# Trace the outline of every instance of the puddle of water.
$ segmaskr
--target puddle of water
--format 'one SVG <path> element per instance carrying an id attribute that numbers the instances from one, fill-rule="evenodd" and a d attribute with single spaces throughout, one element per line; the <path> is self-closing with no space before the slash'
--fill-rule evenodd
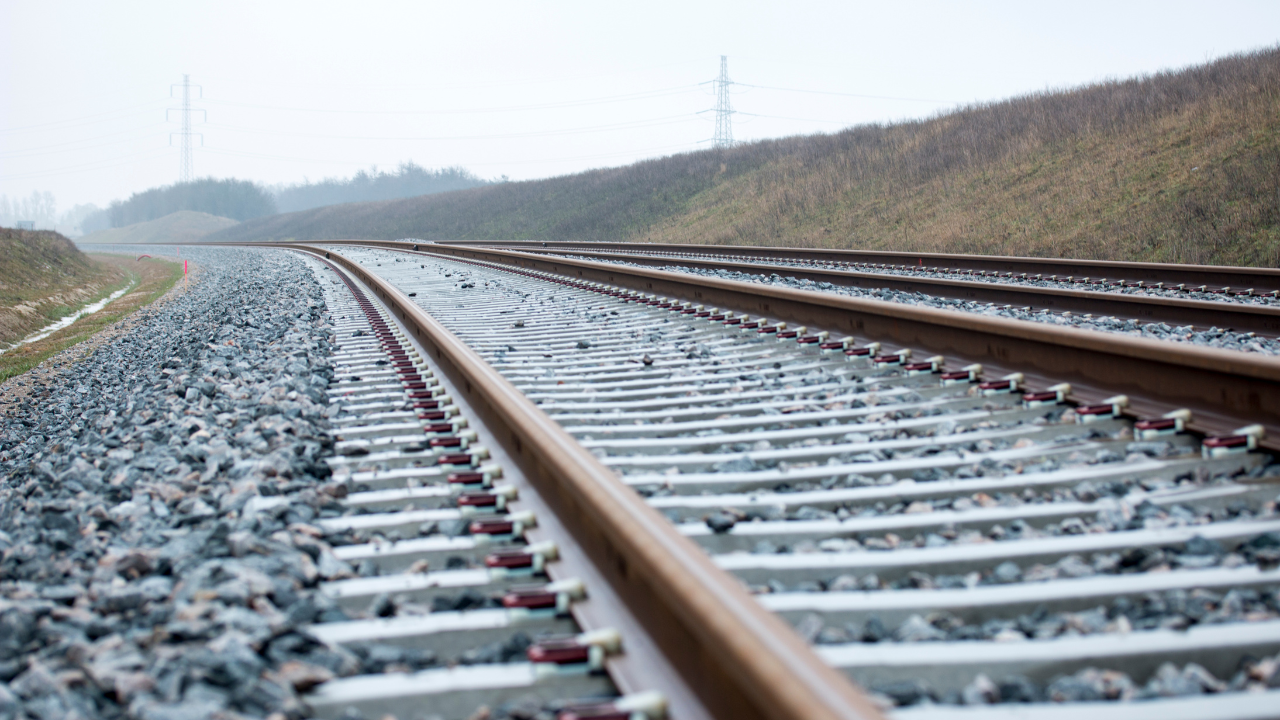
<path id="1" fill-rule="evenodd" d="M 113 293 L 104 299 L 86 306 L 75 312 L 37 331 L 18 342 L 6 348 L 0 349 L 0 355 L 20 347 L 43 339 L 62 329 L 68 327 L 82 317 L 95 313 L 114 300 L 122 296 L 137 286 L 135 282 L 126 287 Z"/>

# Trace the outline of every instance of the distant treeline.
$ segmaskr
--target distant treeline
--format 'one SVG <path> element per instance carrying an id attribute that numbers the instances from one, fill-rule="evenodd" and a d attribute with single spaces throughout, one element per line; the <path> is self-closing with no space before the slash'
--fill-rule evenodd
<path id="1" fill-rule="evenodd" d="M 490 183 L 459 167 L 442 168 L 434 171 L 410 162 L 400 165 L 395 173 L 379 172 L 375 168 L 368 172 L 362 170 L 349 179 L 327 178 L 315 183 L 306 182 L 302 184 L 276 187 L 276 204 L 280 212 L 285 213 L 344 203 L 397 199 L 471 188 Z"/>
<path id="2" fill-rule="evenodd" d="M 396 172 L 361 171 L 349 179 L 327 178 L 318 182 L 268 188 L 249 181 L 205 179 L 155 188 L 132 195 L 128 200 L 114 202 L 106 209 L 93 212 L 76 223 L 86 233 L 149 221 L 183 210 L 197 211 L 241 221 L 272 215 L 346 203 L 398 199 L 472 188 L 491 183 L 460 167 L 431 170 L 409 162 L 401 165 Z"/>
<path id="3" fill-rule="evenodd" d="M 50 227 L 57 221 L 57 203 L 52 193 L 33 191 L 29 198 L 15 197 L 11 199 L 5 195 L 0 195 L 0 227 L 15 227 L 18 222 L 34 222 L 37 227 Z"/>
<path id="4" fill-rule="evenodd" d="M 276 214 L 275 199 L 267 189 L 252 182 L 232 179 L 222 180 L 208 178 L 187 183 L 179 183 L 133 194 L 128 200 L 113 202 L 107 209 L 83 222 L 81 227 L 87 232 L 113 227 L 122 227 L 159 218 L 183 210 L 203 212 L 240 221 Z"/>

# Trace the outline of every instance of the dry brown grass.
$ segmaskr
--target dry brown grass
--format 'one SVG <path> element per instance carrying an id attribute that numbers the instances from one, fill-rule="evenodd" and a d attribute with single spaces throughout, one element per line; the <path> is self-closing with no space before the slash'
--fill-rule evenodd
<path id="1" fill-rule="evenodd" d="M 936 118 L 899 124 L 857 126 L 835 134 L 787 138 L 646 161 L 628 167 L 389 202 L 348 205 L 259 219 L 211 236 L 207 240 L 364 238 L 606 240 L 840 247 L 1272 266 L 1280 265 L 1280 49 L 1274 48 L 1179 71 L 968 107 Z"/>
<path id="2" fill-rule="evenodd" d="M 93 261 L 78 250 L 70 240 L 53 231 L 29 231 L 0 228 L 0 348 L 5 346 L 91 302 L 123 286 L 126 277 L 117 268 Z"/>
<path id="3" fill-rule="evenodd" d="M 131 290 L 96 313 L 87 316 L 45 338 L 11 350 L 0 356 L 0 383 L 27 372 L 54 355 L 63 354 L 66 362 L 86 357 L 85 347 L 78 348 L 79 352 L 67 352 L 93 337 L 100 342 L 110 337 L 110 333 L 102 334 L 104 330 L 121 327 L 120 322 L 132 316 L 134 312 L 168 293 L 183 276 L 183 265 L 172 261 L 153 258 L 137 260 L 131 255 L 97 254 L 91 256 L 94 262 L 117 273 L 127 283 L 135 285 Z M 10 386 L 0 390 L 0 398 L 12 402 L 17 388 Z"/>

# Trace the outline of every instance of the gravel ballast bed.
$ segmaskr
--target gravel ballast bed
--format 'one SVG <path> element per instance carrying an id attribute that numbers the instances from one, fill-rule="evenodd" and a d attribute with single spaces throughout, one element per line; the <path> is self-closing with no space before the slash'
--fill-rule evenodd
<path id="1" fill-rule="evenodd" d="M 286 252 L 184 247 L 201 272 L 188 291 L 138 312 L 129 328 L 78 363 L 66 364 L 0 420 L 0 718 L 173 718 L 302 716 L 297 693 L 330 677 L 359 671 L 361 656 L 325 646 L 295 630 L 337 610 L 311 591 L 318 581 L 353 576 L 352 568 L 336 559 L 311 520 L 340 513 L 324 458 L 332 452 L 326 416 L 331 334 L 320 288 L 306 263 Z M 290 502 L 259 511 L 262 496 L 286 496 Z"/>

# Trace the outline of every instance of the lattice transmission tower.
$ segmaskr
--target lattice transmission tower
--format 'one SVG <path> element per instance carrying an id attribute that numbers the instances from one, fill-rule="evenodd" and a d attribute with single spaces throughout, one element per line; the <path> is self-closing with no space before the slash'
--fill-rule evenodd
<path id="1" fill-rule="evenodd" d="M 202 100 L 202 86 L 190 84 L 189 75 L 183 74 L 183 83 L 171 85 L 171 98 L 175 88 L 182 87 L 182 108 L 169 108 L 166 112 L 166 120 L 169 112 L 177 111 L 181 112 L 181 131 L 174 133 L 170 133 L 170 145 L 172 145 L 174 135 L 179 136 L 180 160 L 179 183 L 190 183 L 194 178 L 192 146 L 192 138 L 198 136 L 203 146 L 203 134 L 192 132 L 191 113 L 196 112 L 205 113 L 203 117 L 207 122 L 207 114 L 204 110 L 191 108 L 191 91 L 193 87 L 199 92 Z"/>
<path id="2" fill-rule="evenodd" d="M 733 142 L 732 125 L 731 117 L 734 112 L 730 102 L 729 87 L 732 83 L 727 74 L 727 56 L 721 56 L 720 63 L 720 73 L 715 82 L 715 88 L 717 101 L 715 110 L 716 114 L 716 120 L 714 140 L 715 147 L 727 148 L 732 146 Z"/>

